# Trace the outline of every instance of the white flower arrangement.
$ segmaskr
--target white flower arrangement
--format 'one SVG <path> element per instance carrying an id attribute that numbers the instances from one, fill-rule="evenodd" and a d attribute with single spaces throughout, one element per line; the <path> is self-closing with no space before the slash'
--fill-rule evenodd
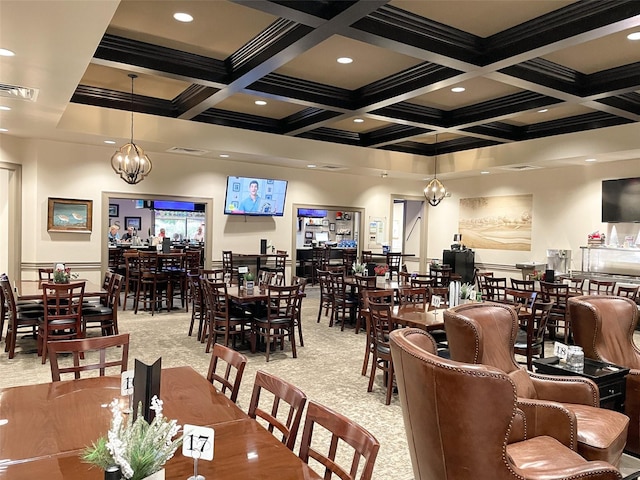
<path id="1" fill-rule="evenodd" d="M 353 262 L 352 267 L 354 274 L 361 274 L 366 272 L 367 268 L 367 264 L 365 263 Z"/>
<path id="2" fill-rule="evenodd" d="M 110 405 L 112 416 L 111 426 L 106 437 L 101 437 L 83 452 L 82 457 L 84 461 L 106 470 L 110 466 L 116 465 L 120 467 L 123 478 L 131 480 L 141 480 L 160 470 L 163 466 L 173 455 L 182 442 L 182 437 L 172 440 L 181 429 L 176 420 L 166 420 L 162 414 L 162 401 L 155 396 L 151 400 L 151 409 L 155 411 L 155 416 L 151 423 L 147 422 L 142 414 L 142 404 L 139 405 L 137 418 L 134 422 L 131 415 L 124 421 L 119 399 L 115 398 Z"/>
<path id="3" fill-rule="evenodd" d="M 464 300 L 467 299 L 473 299 L 475 298 L 474 287 L 472 284 L 468 283 L 463 283 L 460 287 L 460 299 Z"/>

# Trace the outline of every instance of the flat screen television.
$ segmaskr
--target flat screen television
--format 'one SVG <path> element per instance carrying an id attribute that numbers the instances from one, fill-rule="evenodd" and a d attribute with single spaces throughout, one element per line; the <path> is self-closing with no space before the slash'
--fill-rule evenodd
<path id="1" fill-rule="evenodd" d="M 315 239 L 320 245 L 329 241 L 329 236 L 328 232 L 316 232 L 315 235 Z"/>
<path id="2" fill-rule="evenodd" d="M 327 210 L 314 209 L 304 208 L 298 208 L 298 212 L 297 216 L 299 217 L 314 218 L 325 218 L 327 215 Z"/>
<path id="3" fill-rule="evenodd" d="M 640 178 L 624 178 L 626 179 L 606 180 L 602 181 L 602 222 L 640 222 Z"/>
<path id="4" fill-rule="evenodd" d="M 242 177 L 228 176 L 227 181 L 226 197 L 224 209 L 224 213 L 228 215 L 248 215 L 271 216 L 283 216 L 287 186 L 287 181 L 283 180 L 266 179 L 254 177 Z"/>

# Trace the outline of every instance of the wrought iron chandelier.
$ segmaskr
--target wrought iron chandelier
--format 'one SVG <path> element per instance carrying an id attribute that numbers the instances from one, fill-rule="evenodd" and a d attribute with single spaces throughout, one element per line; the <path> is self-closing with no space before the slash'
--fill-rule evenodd
<path id="1" fill-rule="evenodd" d="M 442 183 L 437 177 L 437 151 L 438 137 L 436 133 L 434 164 L 434 177 L 432 178 L 424 189 L 424 193 L 425 197 L 430 205 L 437 206 L 445 198 L 447 191 L 445 187 Z"/>
<path id="2" fill-rule="evenodd" d="M 138 76 L 134 74 L 129 74 L 131 81 L 131 138 L 130 142 L 119 148 L 111 158 L 111 165 L 113 169 L 126 183 L 134 185 L 142 181 L 150 172 L 152 168 L 152 163 L 142 148 L 136 145 L 133 140 L 133 134 L 134 124 L 133 120 L 134 106 L 134 80 Z"/>

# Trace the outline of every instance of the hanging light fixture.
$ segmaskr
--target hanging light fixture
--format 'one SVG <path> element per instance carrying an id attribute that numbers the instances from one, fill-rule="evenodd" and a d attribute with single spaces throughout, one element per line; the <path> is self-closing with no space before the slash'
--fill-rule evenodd
<path id="1" fill-rule="evenodd" d="M 429 204 L 433 206 L 436 206 L 445 198 L 447 191 L 445 187 L 439 179 L 437 179 L 437 151 L 438 137 L 436 133 L 435 151 L 434 160 L 434 177 L 429 182 L 424 189 L 424 194 Z"/>
<path id="2" fill-rule="evenodd" d="M 134 74 L 129 74 L 131 81 L 131 141 L 117 150 L 111 158 L 111 165 L 115 172 L 127 183 L 134 185 L 142 181 L 150 172 L 152 168 L 152 163 L 142 148 L 136 145 L 133 140 L 133 130 L 134 126 L 133 121 L 134 105 L 133 88 L 134 80 L 138 76 Z"/>

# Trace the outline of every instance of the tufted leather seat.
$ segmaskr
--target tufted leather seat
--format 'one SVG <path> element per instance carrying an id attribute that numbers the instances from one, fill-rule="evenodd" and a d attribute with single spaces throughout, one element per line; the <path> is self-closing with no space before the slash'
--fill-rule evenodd
<path id="1" fill-rule="evenodd" d="M 569 299 L 568 305 L 573 319 L 574 327 L 574 339 L 577 345 L 582 346 L 586 357 L 630 368 L 630 372 L 626 379 L 625 413 L 630 419 L 626 449 L 636 454 L 640 454 L 640 349 L 633 343 L 633 335 L 638 319 L 638 310 L 636 304 L 631 299 L 617 296 L 577 296 Z"/>
<path id="2" fill-rule="evenodd" d="M 622 475 L 611 465 L 602 461 L 587 461 L 569 447 L 573 444 L 566 434 L 575 431 L 575 416 L 559 403 L 516 398 L 516 386 L 509 376 L 497 368 L 485 365 L 464 364 L 437 357 L 435 341 L 429 334 L 420 329 L 398 329 L 390 333 L 390 343 L 415 480 L 485 480 L 619 479 Z"/>
<path id="3" fill-rule="evenodd" d="M 490 303 L 461 305 L 444 312 L 445 328 L 449 343 L 451 358 L 457 361 L 490 365 L 506 373 L 516 385 L 518 397 L 559 402 L 577 417 L 578 452 L 584 457 L 590 460 L 603 460 L 615 465 L 619 462 L 625 446 L 629 420 L 624 414 L 599 408 L 599 391 L 595 383 L 589 379 L 577 376 L 562 377 L 536 374 L 521 368 L 515 360 L 513 348 L 518 326 L 518 316 L 513 308 L 504 304 Z"/>

